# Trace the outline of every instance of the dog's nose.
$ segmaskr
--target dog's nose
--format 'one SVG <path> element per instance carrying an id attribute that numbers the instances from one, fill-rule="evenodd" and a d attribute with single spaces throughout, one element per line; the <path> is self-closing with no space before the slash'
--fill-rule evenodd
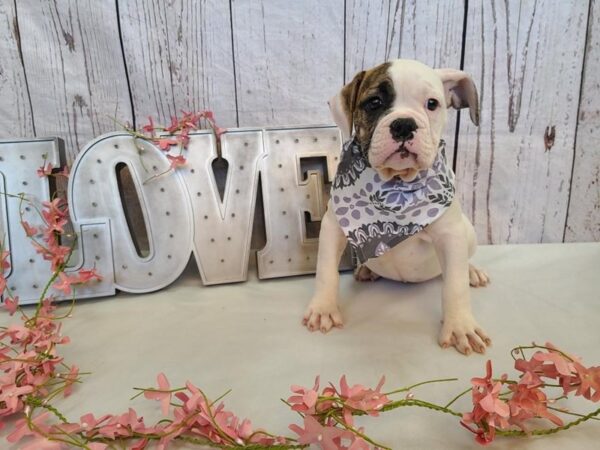
<path id="1" fill-rule="evenodd" d="M 390 131 L 393 139 L 397 141 L 404 141 L 409 140 L 414 138 L 414 133 L 418 127 L 414 119 L 412 118 L 398 118 L 393 121 L 390 125 Z"/>

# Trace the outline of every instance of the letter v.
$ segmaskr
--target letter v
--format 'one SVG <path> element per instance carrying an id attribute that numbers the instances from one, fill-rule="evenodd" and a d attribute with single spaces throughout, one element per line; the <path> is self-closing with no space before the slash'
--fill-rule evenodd
<path id="1" fill-rule="evenodd" d="M 194 223 L 194 235 L 193 250 L 203 283 L 207 285 L 243 281 L 247 280 L 247 274 L 260 162 L 264 155 L 262 136 L 262 130 L 242 130 L 227 132 L 221 136 L 222 157 L 229 163 L 223 202 L 220 197 L 211 164 L 217 156 L 215 136 L 209 133 L 201 133 L 190 134 L 190 142 L 184 154 L 188 164 L 178 169 L 178 174 L 182 176 L 192 204 Z"/>

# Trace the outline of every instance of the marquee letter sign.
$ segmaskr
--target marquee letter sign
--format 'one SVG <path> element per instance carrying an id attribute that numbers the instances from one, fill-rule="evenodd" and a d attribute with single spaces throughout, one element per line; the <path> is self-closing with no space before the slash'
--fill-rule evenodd
<path id="1" fill-rule="evenodd" d="M 62 160 L 62 142 L 58 139 L 25 140 L 0 141 L 0 162 L 1 192 L 9 195 L 0 195 L 0 236 L 3 240 L 3 247 L 10 251 L 10 271 L 7 277 L 8 287 L 14 296 L 19 296 L 21 304 L 36 303 L 44 288 L 50 273 L 50 262 L 43 259 L 37 254 L 21 224 L 22 219 L 33 226 L 39 225 L 42 220 L 37 211 L 43 201 L 49 201 L 51 196 L 48 178 L 37 176 L 37 169 L 47 163 L 60 168 Z M 74 228 L 80 236 L 70 262 L 71 266 L 66 272 L 72 271 L 84 267 L 95 267 L 103 276 L 103 281 L 89 283 L 76 290 L 79 298 L 113 295 L 115 291 L 112 281 L 113 276 L 112 251 L 109 227 L 105 220 L 74 221 Z M 18 196 L 21 192 L 25 194 L 29 202 L 22 202 Z M 53 291 L 55 298 L 65 298 L 61 291 Z"/>
<path id="2" fill-rule="evenodd" d="M 326 180 L 333 179 L 340 150 L 339 131 L 334 127 L 276 129 L 233 129 L 221 136 L 221 154 L 229 165 L 222 200 L 211 165 L 218 156 L 214 134 L 202 131 L 191 134 L 184 165 L 173 171 L 165 154 L 151 143 L 122 132 L 106 134 L 89 143 L 79 154 L 72 168 L 68 188 L 68 198 L 73 227 L 79 236 L 70 269 L 95 266 L 104 280 L 77 289 L 78 298 L 112 295 L 116 289 L 134 293 L 149 292 L 165 287 L 177 279 L 193 253 L 203 282 L 207 285 L 246 280 L 259 175 L 261 174 L 267 244 L 257 255 L 259 278 L 266 278 L 315 273 L 318 239 L 308 235 L 306 223 L 320 221 L 328 199 Z M 42 220 L 32 207 L 19 201 L 18 194 L 23 193 L 37 205 L 51 198 L 50 186 L 47 177 L 37 177 L 36 170 L 46 162 L 61 167 L 61 139 L 0 141 L 0 177 L 5 195 L 0 196 L 0 231 L 5 248 L 12 251 L 7 285 L 23 304 L 36 302 L 49 273 L 49 264 L 37 255 L 20 224 L 23 219 L 34 225 Z M 136 247 L 123 202 L 118 172 L 124 168 L 128 169 L 138 199 L 148 244 L 146 253 Z M 324 174 L 303 162 L 324 161 Z M 347 254 L 340 267 L 351 268 L 350 258 Z"/>

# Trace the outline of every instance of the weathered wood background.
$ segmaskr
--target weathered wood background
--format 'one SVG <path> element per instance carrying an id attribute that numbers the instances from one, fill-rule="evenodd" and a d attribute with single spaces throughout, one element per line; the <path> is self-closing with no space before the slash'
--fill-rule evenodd
<path id="1" fill-rule="evenodd" d="M 62 136 L 71 160 L 89 139 L 117 128 L 110 117 L 140 125 L 149 114 L 164 122 L 181 110 L 213 109 L 222 127 L 330 123 L 326 102 L 356 71 L 394 57 L 416 58 L 436 67 L 462 67 L 473 75 L 481 93 L 481 126 L 477 129 L 464 117 L 451 116 L 446 139 L 455 149 L 454 158 L 463 208 L 475 223 L 481 243 L 599 241 L 600 233 L 600 2 L 593 0 L 447 0 L 297 0 L 0 0 L 0 137 Z M 543 138 L 554 130 L 554 142 Z"/>

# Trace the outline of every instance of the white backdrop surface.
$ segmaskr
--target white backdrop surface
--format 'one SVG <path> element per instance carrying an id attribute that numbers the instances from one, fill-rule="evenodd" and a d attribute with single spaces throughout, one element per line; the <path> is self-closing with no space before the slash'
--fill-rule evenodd
<path id="1" fill-rule="evenodd" d="M 565 350 L 581 356 L 588 365 L 600 365 L 600 278 L 598 274 L 600 244 L 548 244 L 532 245 L 482 246 L 474 260 L 489 271 L 493 283 L 487 288 L 472 290 L 474 313 L 494 340 L 486 355 L 465 357 L 452 350 L 442 350 L 436 342 L 440 316 L 440 280 L 411 285 L 387 281 L 357 284 L 349 272 L 341 275 L 341 304 L 346 326 L 327 335 L 309 332 L 300 325 L 300 317 L 313 291 L 313 276 L 259 282 L 254 275 L 247 283 L 204 288 L 193 267 L 170 288 L 148 295 L 119 294 L 116 298 L 84 301 L 77 305 L 73 318 L 66 321 L 64 331 L 73 341 L 63 349 L 66 360 L 91 373 L 70 398 L 56 402 L 67 417 L 75 419 L 87 412 L 97 414 L 125 412 L 130 405 L 140 412 L 148 423 L 159 418 L 159 404 L 140 398 L 130 402 L 134 387 L 154 387 L 156 374 L 164 371 L 173 386 L 179 386 L 189 379 L 215 398 L 230 388 L 234 390 L 226 399 L 226 405 L 239 415 L 251 418 L 254 424 L 278 433 L 287 433 L 287 425 L 299 418 L 278 400 L 289 396 L 290 384 L 312 386 L 315 376 L 320 373 L 322 384 L 346 374 L 349 382 L 374 386 L 385 373 L 389 390 L 434 378 L 459 377 L 461 381 L 414 390 L 415 396 L 444 404 L 467 386 L 472 376 L 484 376 L 486 358 L 492 358 L 496 376 L 505 371 L 514 376 L 509 350 L 516 345 L 549 340 Z M 472 435 L 461 427 L 455 417 L 413 407 L 386 413 L 380 418 L 361 418 L 358 423 L 374 438 L 396 449 L 460 449 L 477 448 Z M 550 437 L 521 439 L 498 438 L 491 449 L 597 449 L 600 438 L 600 423 L 590 422 Z M 566 404 L 578 413 L 599 407 L 586 401 Z M 11 322 L 7 314 L 0 314 L 0 326 Z M 470 408 L 468 397 L 456 406 L 466 410 Z"/>

